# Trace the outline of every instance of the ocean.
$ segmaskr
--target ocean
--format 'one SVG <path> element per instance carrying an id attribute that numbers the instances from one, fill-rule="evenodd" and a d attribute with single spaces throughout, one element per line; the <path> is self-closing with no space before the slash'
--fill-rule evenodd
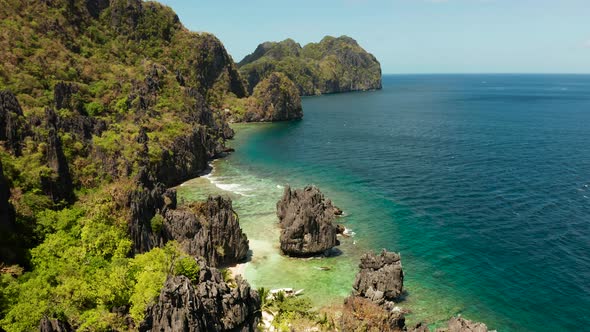
<path id="1" fill-rule="evenodd" d="M 211 194 L 229 195 L 251 244 L 252 258 L 245 268 L 245 276 L 254 287 L 303 289 L 317 307 L 339 302 L 350 293 L 360 256 L 366 251 L 384 248 L 401 253 L 405 276 L 406 296 L 399 306 L 410 311 L 406 318 L 409 324 L 425 321 L 434 326 L 457 314 L 482 322 L 499 331 L 573 331 L 590 330 L 590 75 L 385 75 L 381 91 L 349 93 L 303 98 L 304 120 L 283 123 L 235 125 L 236 138 L 228 144 L 237 150 L 227 158 L 214 161 L 212 173 L 183 184 L 178 191 L 183 201 L 202 199 Z M 354 236 L 341 239 L 341 256 L 319 259 L 291 259 L 279 255 L 275 205 L 287 184 L 298 187 L 314 183 L 347 214 L 338 221 L 354 232 Z"/>

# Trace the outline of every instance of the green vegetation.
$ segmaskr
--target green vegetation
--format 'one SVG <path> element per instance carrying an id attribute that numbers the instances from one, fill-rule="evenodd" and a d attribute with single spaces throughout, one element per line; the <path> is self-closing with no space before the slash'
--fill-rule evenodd
<path id="1" fill-rule="evenodd" d="M 356 41 L 349 37 L 343 36 L 336 38 L 327 36 L 318 43 L 311 43 L 302 47 L 291 39 L 278 42 L 267 42 L 259 45 L 253 53 L 245 57 L 239 64 L 241 74 L 248 82 L 250 91 L 253 91 L 257 84 L 274 72 L 280 72 L 288 76 L 297 86 L 301 95 L 313 95 L 346 91 L 381 89 L 381 72 L 380 65 L 374 56 L 366 52 Z"/>
<path id="2" fill-rule="evenodd" d="M 333 331 L 336 325 L 332 316 L 326 313 L 321 313 L 313 309 L 309 298 L 304 296 L 286 296 L 284 292 L 278 292 L 273 296 L 269 296 L 269 291 L 264 288 L 259 288 L 258 291 L 261 297 L 262 302 L 261 306 L 262 310 L 271 314 L 274 318 L 271 325 L 278 331 L 291 331 L 295 330 L 300 331 L 310 330 L 327 331 Z"/>
<path id="3" fill-rule="evenodd" d="M 297 87 L 285 74 L 278 72 L 273 72 L 266 78 L 257 84 L 251 97 L 238 99 L 231 95 L 226 96 L 223 101 L 223 107 L 231 110 L 233 120 L 250 122 L 255 121 L 278 121 L 296 119 L 300 119 L 303 115 L 300 96 Z"/>
<path id="4" fill-rule="evenodd" d="M 111 312 L 113 308 L 130 305 L 130 315 L 136 322 L 140 322 L 146 307 L 157 297 L 173 263 L 177 261 L 187 268 L 174 270 L 179 274 L 194 273 L 194 267 L 190 267 L 186 257 L 173 241 L 163 248 L 156 248 L 149 252 L 130 258 L 131 243 L 125 229 L 126 222 L 123 215 L 114 214 L 116 201 L 104 192 L 100 191 L 88 197 L 92 203 L 81 202 L 60 211 L 45 210 L 38 215 L 38 234 L 44 236 L 43 243 L 31 250 L 32 271 L 26 272 L 16 279 L 6 274 L 2 275 L 4 304 L 2 308 L 5 316 L 0 323 L 8 331 L 23 331 L 36 329 L 42 316 L 62 318 L 66 317 L 77 324 L 81 330 L 107 330 L 112 327 L 122 329 L 126 325 L 122 317 Z M 112 193 L 113 186 L 104 190 Z"/>
<path id="5" fill-rule="evenodd" d="M 19 134 L 10 141 L 0 141 L 0 160 L 5 181 L 0 181 L 0 185 L 10 187 L 10 200 L 0 202 L 0 226 L 11 232 L 0 236 L 12 246 L 13 257 L 4 257 L 4 251 L 0 252 L 0 327 L 8 332 L 36 330 L 43 316 L 60 319 L 83 331 L 129 330 L 138 326 L 148 305 L 155 299 L 169 274 L 185 275 L 196 282 L 200 269 L 194 259 L 187 256 L 173 243 L 135 256 L 129 232 L 130 209 L 129 196 L 138 189 L 137 176 L 143 166 L 153 174 L 165 157 L 171 155 L 176 141 L 183 139 L 193 130 L 202 130 L 210 142 L 217 142 L 223 118 L 219 109 L 222 100 L 229 96 L 238 100 L 247 94 L 235 65 L 217 38 L 210 34 L 190 32 L 181 25 L 175 12 L 159 3 L 136 0 L 63 0 L 39 1 L 0 0 L 0 92 L 10 91 L 15 96 L 24 114 L 13 113 L 11 132 Z M 159 213 L 149 222 L 153 233 L 161 230 L 165 219 Z M 14 208 L 16 220 L 4 220 L 2 206 L 9 204 Z M 62 193 L 70 191 L 73 199 L 63 199 Z M 4 133 L 5 123 L 2 116 L 0 132 Z M 213 120 L 207 117 L 203 110 L 211 112 Z"/>

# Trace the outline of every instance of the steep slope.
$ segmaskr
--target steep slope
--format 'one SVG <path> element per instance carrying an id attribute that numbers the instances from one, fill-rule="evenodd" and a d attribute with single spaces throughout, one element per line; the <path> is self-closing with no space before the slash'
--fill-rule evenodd
<path id="1" fill-rule="evenodd" d="M 258 46 L 255 51 L 239 62 L 240 72 L 247 81 L 249 91 L 253 91 L 257 84 L 274 72 L 281 72 L 290 78 L 297 86 L 301 95 L 314 95 L 339 92 L 372 90 L 381 88 L 381 71 L 380 64 L 374 56 L 366 51 L 352 38 L 345 36 L 335 38 L 327 35 L 318 43 L 311 43 L 302 47 L 297 43 L 290 39 L 279 42 L 266 42 Z"/>
<path id="2" fill-rule="evenodd" d="M 171 9 L 157 3 L 138 0 L 61 0 L 29 1 L 1 0 L 0 8 L 0 174 L 0 207 L 2 235 L 1 265 L 19 263 L 28 269 L 22 276 L 18 267 L 0 269 L 0 327 L 8 331 L 20 331 L 52 326 L 52 322 L 82 330 L 129 330 L 137 327 L 148 305 L 155 300 L 168 275 L 186 273 L 172 269 L 188 254 L 204 255 L 210 265 L 228 264 L 244 258 L 249 246 L 231 209 L 231 201 L 218 198 L 205 203 L 202 209 L 177 206 L 174 191 L 167 189 L 200 174 L 211 158 L 227 153 L 224 142 L 234 136 L 220 107 L 227 95 L 238 100 L 248 95 L 234 63 L 219 40 L 208 33 L 193 33 L 183 27 Z M 191 240 L 174 227 L 180 215 L 198 223 L 184 225 L 199 236 Z M 20 254 L 21 245 L 29 249 L 27 257 Z"/>

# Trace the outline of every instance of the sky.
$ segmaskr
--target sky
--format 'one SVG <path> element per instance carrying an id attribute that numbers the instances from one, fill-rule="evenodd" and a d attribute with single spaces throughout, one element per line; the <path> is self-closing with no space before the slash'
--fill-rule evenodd
<path id="1" fill-rule="evenodd" d="M 321 40 L 324 35 L 347 35 L 357 40 L 362 47 L 375 55 L 381 64 L 384 73 L 590 73 L 590 0 L 299 0 L 295 1 L 261 0 L 218 0 L 214 1 L 174 0 L 159 0 L 175 10 L 184 25 L 191 30 L 212 32 L 221 40 L 236 63 L 255 49 L 257 45 L 265 41 L 279 41 L 290 37 L 302 45 Z"/>

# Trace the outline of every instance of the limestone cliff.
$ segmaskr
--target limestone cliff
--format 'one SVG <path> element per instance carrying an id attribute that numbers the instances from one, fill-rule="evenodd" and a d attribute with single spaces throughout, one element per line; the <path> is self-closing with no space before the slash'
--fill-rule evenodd
<path id="1" fill-rule="evenodd" d="M 187 207 L 166 211 L 163 231 L 167 238 L 176 240 L 183 248 L 185 252 L 196 257 L 205 257 L 210 266 L 224 266 L 237 263 L 245 259 L 249 249 L 247 236 L 241 231 L 237 215 L 233 209 L 231 199 L 219 196 L 210 197 L 204 202 L 194 203 Z"/>
<path id="2" fill-rule="evenodd" d="M 249 91 L 253 91 L 258 84 L 273 72 L 281 72 L 290 78 L 297 86 L 301 95 L 313 95 L 352 91 L 360 91 L 381 89 L 381 71 L 380 64 L 374 56 L 366 51 L 352 38 L 345 36 L 335 38 L 327 35 L 318 43 L 311 43 L 302 47 L 297 43 L 290 39 L 279 42 L 266 42 L 258 46 L 255 51 L 239 62 L 240 72 L 248 84 Z"/>
<path id="3" fill-rule="evenodd" d="M 253 95 L 248 98 L 240 99 L 225 99 L 226 105 L 224 106 L 232 111 L 232 120 L 239 122 L 258 122 L 281 121 L 300 119 L 303 117 L 303 113 L 300 96 L 296 86 L 286 75 L 277 72 L 273 72 L 259 83 L 254 90 Z"/>

